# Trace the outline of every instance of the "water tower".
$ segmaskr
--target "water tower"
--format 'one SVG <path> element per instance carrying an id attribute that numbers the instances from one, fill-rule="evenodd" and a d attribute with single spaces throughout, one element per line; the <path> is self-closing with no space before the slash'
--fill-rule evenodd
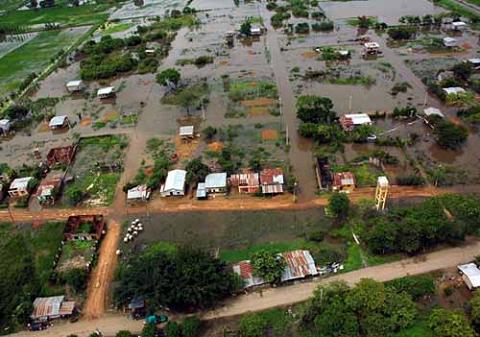
<path id="1" fill-rule="evenodd" d="M 388 194 L 389 182 L 386 176 L 379 176 L 377 180 L 377 185 L 375 195 L 376 210 L 384 210 L 385 208 L 386 203 Z"/>

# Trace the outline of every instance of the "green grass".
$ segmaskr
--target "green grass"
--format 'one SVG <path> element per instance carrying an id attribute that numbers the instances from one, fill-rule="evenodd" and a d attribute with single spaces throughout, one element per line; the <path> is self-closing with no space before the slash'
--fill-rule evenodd
<path id="1" fill-rule="evenodd" d="M 114 24 L 110 25 L 105 29 L 101 31 L 101 35 L 108 35 L 125 31 L 133 26 L 133 23 L 117 23 L 119 24 Z"/>
<path id="2" fill-rule="evenodd" d="M 14 10 L 21 6 L 23 2 L 22 0 L 4 0 L 0 1 L 0 11 L 9 11 Z"/>
<path id="3" fill-rule="evenodd" d="M 24 78 L 29 74 L 33 72 L 40 73 L 50 62 L 52 58 L 61 50 L 66 48 L 78 37 L 78 33 L 67 31 L 47 31 L 40 33 L 32 40 L 20 47 L 7 54 L 0 59 L 0 96 L 8 91 L 16 90 Z"/>
<path id="4" fill-rule="evenodd" d="M 362 250 L 360 246 L 356 244 L 352 244 L 348 247 L 347 252 L 347 258 L 345 262 L 344 263 L 344 268 L 343 272 L 347 272 L 359 269 L 363 267 L 362 254 Z"/>
<path id="5" fill-rule="evenodd" d="M 462 16 L 472 19 L 480 19 L 480 15 L 466 7 L 452 0 L 434 0 L 434 4 L 442 7 L 452 11 Z M 470 2 L 475 3 L 473 4 L 478 4 L 479 0 L 467 0 Z"/>
<path id="6" fill-rule="evenodd" d="M 90 197 L 89 199 L 95 199 L 99 198 L 102 200 L 101 204 L 110 205 L 113 201 L 115 194 L 117 184 L 120 179 L 120 173 L 104 173 L 98 174 L 94 172 L 88 174 L 67 187 L 66 191 L 73 188 L 78 188 L 83 191 L 87 191 Z"/>
<path id="7" fill-rule="evenodd" d="M 412 326 L 410 328 L 404 329 L 396 334 L 392 337 L 433 337 L 432 330 L 429 328 L 428 323 L 428 318 L 425 313 L 421 313 L 414 322 Z"/>
<path id="8" fill-rule="evenodd" d="M 100 5 L 85 5 L 77 7 L 57 7 L 45 9 L 14 11 L 10 11 L 1 17 L 1 22 L 4 24 L 10 24 L 23 26 L 50 23 L 56 23 L 69 26 L 93 24 L 101 23 L 107 19 L 108 15 L 106 11 L 109 6 L 102 4 Z"/>

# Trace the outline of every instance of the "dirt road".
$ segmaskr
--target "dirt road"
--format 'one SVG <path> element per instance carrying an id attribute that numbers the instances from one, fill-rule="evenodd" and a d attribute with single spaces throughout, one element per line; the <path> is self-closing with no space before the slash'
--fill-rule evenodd
<path id="1" fill-rule="evenodd" d="M 92 273 L 87 292 L 87 299 L 83 311 L 83 317 L 87 319 L 95 319 L 101 317 L 105 312 L 106 306 L 108 302 L 110 286 L 113 277 L 117 262 L 116 252 L 118 245 L 118 240 L 120 236 L 121 226 L 117 221 L 113 220 L 109 222 L 107 229 L 107 233 L 102 242 L 100 249 L 98 262 Z"/>
<path id="2" fill-rule="evenodd" d="M 216 310 L 207 313 L 202 317 L 206 320 L 238 315 L 253 311 L 258 311 L 280 306 L 292 304 L 307 300 L 318 285 L 325 284 L 333 281 L 342 280 L 354 284 L 363 278 L 371 278 L 381 282 L 409 275 L 420 274 L 442 269 L 454 267 L 458 265 L 472 260 L 480 252 L 480 241 L 474 241 L 459 247 L 442 250 L 411 259 L 407 259 L 392 263 L 371 267 L 310 282 L 301 283 L 294 285 L 282 287 L 264 291 L 262 297 L 257 293 L 239 296 L 226 301 L 224 306 Z M 83 319 L 75 323 L 60 322 L 48 330 L 39 332 L 28 332 L 24 331 L 10 335 L 16 337 L 64 337 L 70 334 L 75 334 L 81 337 L 87 337 L 96 327 L 107 335 L 113 335 L 121 329 L 127 329 L 133 332 L 139 332 L 142 327 L 142 322 L 128 319 L 123 314 L 105 314 L 102 318 L 88 320 Z"/>

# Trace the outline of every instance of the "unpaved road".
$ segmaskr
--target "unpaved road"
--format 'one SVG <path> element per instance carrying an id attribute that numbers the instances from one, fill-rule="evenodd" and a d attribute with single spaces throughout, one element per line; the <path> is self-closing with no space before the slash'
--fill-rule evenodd
<path id="1" fill-rule="evenodd" d="M 202 318 L 207 319 L 213 319 L 238 315 L 253 311 L 259 311 L 275 307 L 298 303 L 308 299 L 318 285 L 340 280 L 346 281 L 350 284 L 354 284 L 363 278 L 370 278 L 380 281 L 386 281 L 404 276 L 420 274 L 453 267 L 471 260 L 480 253 L 480 241 L 474 241 L 459 247 L 446 249 L 414 258 L 368 268 L 317 280 L 268 290 L 264 291 L 261 297 L 257 292 L 232 298 L 225 302 L 223 307 L 206 313 Z M 89 320 L 83 319 L 75 323 L 60 323 L 46 331 L 36 332 L 21 332 L 10 335 L 17 337 L 64 337 L 70 334 L 76 334 L 80 337 L 86 337 L 97 327 L 107 335 L 114 335 L 118 330 L 127 329 L 133 332 L 139 332 L 142 327 L 142 322 L 130 320 L 120 314 L 105 314 L 102 318 Z"/>
<path id="2" fill-rule="evenodd" d="M 102 242 L 100 249 L 98 262 L 92 273 L 87 292 L 87 299 L 82 312 L 84 318 L 89 320 L 99 318 L 104 314 L 106 306 L 108 302 L 110 286 L 117 263 L 116 251 L 118 246 L 118 241 L 120 236 L 121 228 L 120 224 L 116 221 L 113 220 L 108 223 L 107 232 Z"/>

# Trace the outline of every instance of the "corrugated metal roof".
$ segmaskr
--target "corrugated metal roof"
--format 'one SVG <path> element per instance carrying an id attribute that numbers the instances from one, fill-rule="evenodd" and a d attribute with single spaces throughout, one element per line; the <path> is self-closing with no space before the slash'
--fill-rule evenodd
<path id="1" fill-rule="evenodd" d="M 259 180 L 259 174 L 255 172 L 243 172 L 245 173 L 240 173 L 231 175 L 230 178 L 230 182 L 232 186 L 256 186 L 258 187 L 260 183 Z"/>
<path id="2" fill-rule="evenodd" d="M 280 168 L 268 168 L 270 169 L 265 169 L 261 171 L 260 176 L 260 182 L 262 185 L 269 184 L 283 184 L 284 182 L 283 170 Z"/>
<path id="3" fill-rule="evenodd" d="M 196 197 L 199 198 L 205 198 L 207 195 L 205 187 L 205 183 L 198 183 L 196 193 Z"/>
<path id="4" fill-rule="evenodd" d="M 10 186 L 10 190 L 26 190 L 28 186 L 29 181 L 34 178 L 32 177 L 24 177 L 22 178 L 18 178 L 13 180 Z"/>
<path id="5" fill-rule="evenodd" d="M 207 189 L 220 188 L 225 188 L 227 185 L 227 173 L 211 173 L 206 176 L 205 181 L 205 188 Z"/>
<path id="6" fill-rule="evenodd" d="M 249 287 L 261 285 L 266 283 L 262 278 L 254 276 L 253 273 L 253 268 L 251 265 L 249 260 L 245 260 L 247 261 L 242 261 L 234 265 L 233 266 L 233 271 L 241 278 L 244 283 L 244 288 L 249 288 Z"/>
<path id="7" fill-rule="evenodd" d="M 185 180 L 187 172 L 183 170 L 176 169 L 168 172 L 164 187 L 163 189 L 164 191 L 175 190 L 183 191 L 185 187 Z"/>
<path id="8" fill-rule="evenodd" d="M 115 89 L 116 88 L 112 86 L 110 87 L 100 88 L 97 92 L 97 96 L 105 95 L 109 95 L 113 93 Z"/>
<path id="9" fill-rule="evenodd" d="M 351 120 L 354 126 L 355 125 L 371 124 L 372 122 L 370 117 L 365 113 L 360 113 L 358 114 L 347 114 L 344 116 L 347 120 Z"/>
<path id="10" fill-rule="evenodd" d="M 337 172 L 333 174 L 333 181 L 332 183 L 334 187 L 339 187 L 347 185 L 355 185 L 355 177 L 353 173 L 349 172 Z"/>
<path id="11" fill-rule="evenodd" d="M 127 198 L 128 200 L 141 199 L 147 199 L 149 196 L 149 190 L 147 186 L 145 185 L 141 185 L 137 186 L 128 190 L 127 194 Z"/>
<path id="12" fill-rule="evenodd" d="M 475 263 L 468 263 L 470 264 L 459 265 L 458 268 L 469 280 L 471 284 L 474 288 L 480 287 L 480 270 Z"/>
<path id="13" fill-rule="evenodd" d="M 33 303 L 34 308 L 31 316 L 33 319 L 52 316 L 58 316 L 60 313 L 60 308 L 62 303 L 64 299 L 64 296 L 56 296 L 52 297 L 40 297 L 35 299 Z"/>
<path id="14" fill-rule="evenodd" d="M 61 116 L 56 116 L 54 117 L 50 120 L 49 125 L 50 127 L 61 126 L 66 122 L 67 118 L 66 114 Z"/>
<path id="15" fill-rule="evenodd" d="M 182 136 L 193 136 L 194 132 L 194 126 L 183 126 L 179 128 L 179 135 Z"/>
<path id="16" fill-rule="evenodd" d="M 283 185 L 261 185 L 262 191 L 262 193 L 267 194 L 272 194 L 283 193 Z"/>
<path id="17" fill-rule="evenodd" d="M 314 260 L 309 251 L 305 250 L 297 250 L 295 251 L 286 252 L 281 254 L 284 259 L 286 263 L 286 267 L 284 273 L 282 274 L 281 281 L 287 281 L 297 279 L 304 278 L 308 276 L 313 276 L 318 274 L 315 264 Z"/>

